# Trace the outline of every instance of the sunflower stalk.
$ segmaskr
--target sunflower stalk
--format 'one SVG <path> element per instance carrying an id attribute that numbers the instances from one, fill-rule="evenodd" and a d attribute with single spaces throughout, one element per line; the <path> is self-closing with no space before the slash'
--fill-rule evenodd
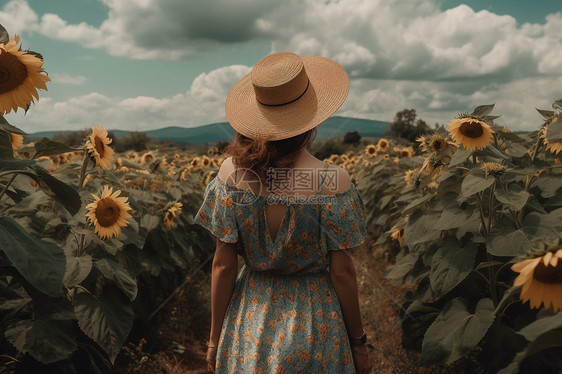
<path id="1" fill-rule="evenodd" d="M 497 299 L 496 282 L 496 278 L 495 273 L 491 267 L 488 267 L 488 281 L 490 292 L 492 299 L 494 307 L 497 306 L 498 301 Z M 485 215 L 483 209 L 482 192 L 478 192 L 476 195 L 478 200 L 479 215 L 483 231 L 484 231 L 484 236 L 487 237 L 489 232 L 489 227 L 486 226 Z M 486 249 L 487 261 L 490 262 L 494 261 L 491 255 Z M 488 220 L 490 223 L 491 217 Z M 490 215 L 491 216 L 491 212 L 489 211 Z"/>
<path id="2" fill-rule="evenodd" d="M 513 221 L 515 225 L 518 230 L 521 229 L 522 225 L 520 215 L 519 217 L 519 212 L 516 212 L 512 209 L 508 207 L 509 208 L 507 208 L 511 215 L 513 219 Z M 508 192 L 507 186 L 503 180 L 502 179 L 498 179 L 498 181 L 504 192 Z"/>
<path id="3" fill-rule="evenodd" d="M 86 172 L 89 161 L 89 155 L 86 149 L 84 152 L 84 157 L 80 172 L 80 176 L 79 180 L 78 187 L 81 188 L 83 187 L 83 183 L 86 176 Z"/>
<path id="4" fill-rule="evenodd" d="M 3 196 L 6 192 L 10 185 L 13 181 L 17 175 L 17 173 L 13 173 L 10 179 L 7 183 L 6 185 L 0 193 L 0 200 L 1 200 Z"/>

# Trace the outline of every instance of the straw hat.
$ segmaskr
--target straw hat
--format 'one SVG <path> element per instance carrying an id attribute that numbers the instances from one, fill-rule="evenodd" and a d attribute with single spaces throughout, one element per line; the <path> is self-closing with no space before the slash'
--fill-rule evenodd
<path id="1" fill-rule="evenodd" d="M 225 110 L 228 121 L 236 131 L 252 139 L 265 138 L 270 141 L 289 138 L 303 133 L 317 126 L 331 116 L 343 103 L 349 91 L 349 78 L 343 67 L 331 59 L 318 56 L 301 57 L 296 54 L 288 52 L 279 52 L 267 56 L 258 62 L 249 73 L 240 80 L 231 90 L 226 99 Z"/>

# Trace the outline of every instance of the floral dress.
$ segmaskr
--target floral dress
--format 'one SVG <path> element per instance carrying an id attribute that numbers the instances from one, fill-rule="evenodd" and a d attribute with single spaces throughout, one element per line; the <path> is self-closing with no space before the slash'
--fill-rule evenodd
<path id="1" fill-rule="evenodd" d="M 256 194 L 226 183 L 217 176 L 206 186 L 203 203 L 193 220 L 209 230 L 222 241 L 230 243 L 243 241 L 238 252 L 246 262 L 238 274 L 232 297 L 226 312 L 217 349 L 216 373 L 355 373 L 348 336 L 337 296 L 329 277 L 329 251 L 353 248 L 363 243 L 366 237 L 365 208 L 361 195 L 354 184 L 346 191 L 330 195 L 320 195 L 323 179 L 317 193 L 306 201 L 275 198 L 286 202 L 288 206 L 274 240 L 269 236 L 266 215 L 267 196 Z"/>

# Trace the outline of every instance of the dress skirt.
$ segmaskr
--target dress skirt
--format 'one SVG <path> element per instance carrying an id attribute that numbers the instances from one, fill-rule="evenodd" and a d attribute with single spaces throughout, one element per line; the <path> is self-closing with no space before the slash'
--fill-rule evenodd
<path id="1" fill-rule="evenodd" d="M 226 313 L 217 350 L 216 373 L 308 373 L 355 373 L 354 365 L 347 333 L 343 319 L 340 305 L 326 269 L 311 273 L 283 275 L 253 270 L 244 265 L 238 275 L 231 300 Z"/>

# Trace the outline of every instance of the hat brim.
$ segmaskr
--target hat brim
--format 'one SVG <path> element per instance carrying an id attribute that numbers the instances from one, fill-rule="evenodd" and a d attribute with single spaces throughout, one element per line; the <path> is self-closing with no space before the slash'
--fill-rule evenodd
<path id="1" fill-rule="evenodd" d="M 309 80 L 309 85 L 305 93 L 298 99 L 288 104 L 276 106 L 263 105 L 257 101 L 251 79 L 251 72 L 242 78 L 231 90 L 227 96 L 225 106 L 225 112 L 230 125 L 238 132 L 252 139 L 265 138 L 270 141 L 289 138 L 303 133 L 317 126 L 331 116 L 344 103 L 349 91 L 349 78 L 342 66 L 330 59 L 318 56 L 301 57 Z"/>

